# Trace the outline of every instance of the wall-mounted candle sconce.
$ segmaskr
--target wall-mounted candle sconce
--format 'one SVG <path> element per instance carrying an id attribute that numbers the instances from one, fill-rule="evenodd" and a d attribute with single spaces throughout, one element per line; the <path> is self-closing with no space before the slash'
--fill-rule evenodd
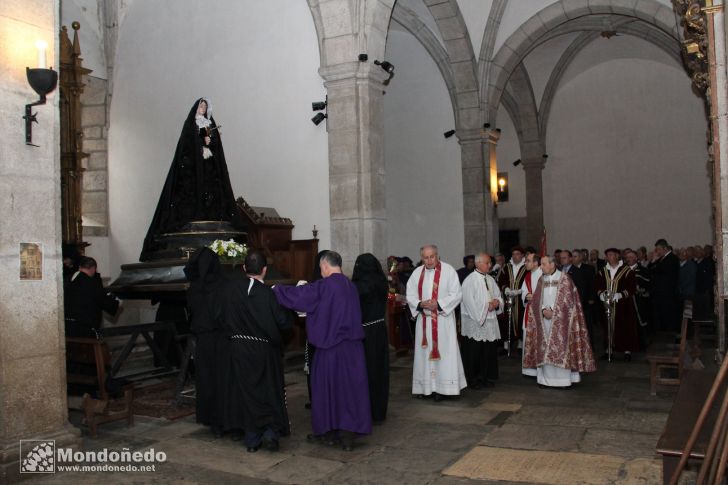
<path id="1" fill-rule="evenodd" d="M 508 172 L 497 172 L 497 183 L 498 187 L 497 196 L 498 202 L 507 202 L 508 200 L 509 193 L 508 176 Z"/>
<path id="2" fill-rule="evenodd" d="M 32 123 L 37 123 L 37 112 L 32 114 L 32 107 L 45 104 L 46 102 L 46 96 L 56 88 L 58 79 L 58 73 L 51 68 L 46 68 L 46 53 L 47 45 L 44 41 L 39 41 L 35 44 L 38 50 L 38 67 L 33 69 L 26 67 L 27 78 L 30 85 L 33 89 L 40 97 L 38 101 L 25 105 L 25 114 L 23 118 L 25 121 L 25 137 L 26 145 L 37 146 L 32 143 Z"/>

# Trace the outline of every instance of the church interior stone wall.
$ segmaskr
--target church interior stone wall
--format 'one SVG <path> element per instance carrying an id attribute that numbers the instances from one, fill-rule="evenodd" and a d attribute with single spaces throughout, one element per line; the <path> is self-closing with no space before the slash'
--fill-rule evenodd
<path id="1" fill-rule="evenodd" d="M 135 259 L 168 167 L 183 117 L 195 96 L 211 96 L 217 121 L 223 124 L 223 138 L 234 191 L 254 204 L 273 206 L 296 223 L 295 237 L 306 238 L 315 223 L 324 248 L 330 244 L 330 211 L 325 122 L 316 128 L 309 122 L 311 101 L 322 99 L 326 93 L 320 76 L 315 73 L 321 60 L 310 10 L 297 7 L 282 13 L 271 4 L 225 5 L 226 16 L 209 12 L 192 2 L 182 2 L 161 28 L 153 21 L 164 6 L 140 2 L 121 2 L 124 12 L 117 27 L 118 45 L 110 61 L 96 45 L 83 54 L 88 64 L 100 71 L 113 64 L 111 103 L 107 108 L 110 124 L 108 147 L 108 226 L 84 228 L 93 244 L 88 253 L 109 264 L 107 275 L 116 273 L 119 265 Z M 443 81 L 442 60 L 432 59 L 412 33 L 392 20 L 387 40 L 387 59 L 396 65 L 396 73 L 383 98 L 386 196 L 386 254 L 414 254 L 424 239 L 439 243 L 448 259 L 457 261 L 465 250 L 467 227 L 462 215 L 474 201 L 463 199 L 463 178 L 454 172 L 462 156 L 457 137 L 446 139 L 441 134 L 455 127 L 452 99 L 463 72 Z M 555 88 L 548 83 L 559 58 L 579 34 L 571 31 L 536 46 L 523 62 L 536 107 L 549 95 L 552 114 L 547 122 L 544 150 L 551 156 L 543 171 L 545 225 L 554 244 L 568 245 L 565 235 L 576 244 L 593 246 L 648 244 L 665 224 L 641 224 L 639 241 L 607 241 L 599 235 L 602 227 L 630 220 L 619 211 L 593 218 L 602 222 L 565 228 L 556 215 L 585 203 L 574 195 L 549 197 L 552 187 L 577 184 L 578 168 L 615 159 L 619 146 L 611 143 L 598 158 L 562 152 L 562 148 L 590 150 L 571 129 L 564 106 L 589 106 L 600 87 L 589 90 L 586 81 L 579 90 L 564 80 Z M 555 0 L 540 0 L 532 2 L 457 0 L 475 58 L 494 57 L 534 15 L 550 23 Z M 494 125 L 502 130 L 497 149 L 499 170 L 509 173 L 510 200 L 498 205 L 499 219 L 526 221 L 526 179 L 522 165 L 514 167 L 511 162 L 523 157 L 523 127 L 501 103 Z M 669 130 L 679 130 L 679 122 L 663 129 L 664 143 L 639 149 L 639 167 L 675 165 L 677 172 L 693 167 L 677 156 L 686 144 L 704 141 L 704 122 L 670 137 Z M 417 17 L 438 44 L 452 50 L 458 27 L 450 19 L 454 8 L 446 1 L 399 0 L 395 3 Z M 659 181 L 650 193 L 658 199 L 678 189 L 702 195 L 681 204 L 678 214 L 708 214 L 708 183 L 702 158 L 690 176 Z M 690 99 L 688 78 L 676 62 L 657 52 L 658 59 L 673 66 L 665 72 L 680 83 L 661 84 L 659 74 L 639 77 L 653 91 L 683 89 L 677 97 L 691 119 L 702 116 L 699 98 Z M 90 161 L 85 200 L 90 223 L 104 223 L 103 164 L 100 151 Z M 64 1 L 64 15 L 81 15 L 89 25 L 80 32 L 91 39 L 103 36 L 103 29 L 93 23 L 104 15 L 92 0 Z M 441 209 L 419 189 L 422 170 L 444 182 L 442 191 L 450 195 Z M 686 243 L 710 240 L 710 221 L 704 218 L 693 229 L 678 228 L 666 237 Z M 650 70 L 648 65 L 621 55 L 604 65 L 628 73 Z M 629 52 L 644 50 L 644 41 L 624 36 L 595 42 L 621 42 Z M 628 139 L 634 127 L 605 120 L 614 139 Z M 190 41 L 189 28 L 209 32 L 216 48 Z M 606 0 L 580 10 L 570 5 L 562 8 L 571 16 L 602 12 Z M 172 86 L 159 84 L 155 73 L 165 70 L 186 81 Z M 629 106 L 640 93 L 615 91 L 614 102 Z M 670 8 L 669 0 L 649 0 L 636 7 L 641 16 L 658 4 Z M 430 214 L 443 213 L 432 230 L 413 207 Z M 625 194 L 634 193 L 634 186 L 649 182 L 633 177 L 621 184 Z M 256 19 L 245 29 L 224 28 L 239 18 Z M 182 43 L 185 54 L 176 54 L 166 46 Z M 507 95 L 520 104 L 519 94 L 508 84 Z M 199 65 L 188 69 L 185 57 L 200 59 Z M 470 116 L 461 106 L 454 105 L 457 116 Z M 336 204 L 346 195 L 335 189 Z M 89 138 L 94 148 L 105 142 Z M 240 80 L 233 86 L 225 80 L 230 77 Z M 90 126 L 89 137 L 97 132 Z M 295 193 L 301 198 L 282 196 Z"/>
<path id="2" fill-rule="evenodd" d="M 324 101 L 326 92 L 318 72 L 319 56 L 314 26 L 307 4 L 295 2 L 282 8 L 275 2 L 228 2 L 213 9 L 194 1 L 179 1 L 172 11 L 159 2 L 135 2 L 130 4 L 123 23 L 119 26 L 119 40 L 115 57 L 114 86 L 110 111 L 109 156 L 110 274 L 118 271 L 119 265 L 137 260 L 141 244 L 157 203 L 185 117 L 196 98 L 206 96 L 211 99 L 214 118 L 222 125 L 221 134 L 234 194 L 245 197 L 251 205 L 272 207 L 295 222 L 294 238 L 309 239 L 314 225 L 319 230 L 320 248 L 330 247 L 328 169 L 326 122 L 316 127 L 311 122 L 311 101 Z"/>
<path id="3" fill-rule="evenodd" d="M 578 247 L 651 246 L 658 237 L 663 237 L 676 247 L 712 243 L 711 196 L 705 144 L 707 127 L 703 101 L 692 92 L 690 80 L 680 65 L 655 46 L 634 38 L 621 36 L 608 39 L 599 39 L 586 47 L 570 66 L 555 97 L 547 135 L 548 162 L 544 171 L 544 220 L 554 247 L 568 246 L 573 241 Z"/>
<path id="4" fill-rule="evenodd" d="M 385 149 L 387 196 L 387 220 L 391 229 L 388 233 L 388 253 L 401 256 L 418 257 L 420 247 L 427 243 L 438 244 L 444 260 L 455 264 L 461 259 L 464 245 L 463 234 L 462 179 L 460 169 L 460 150 L 457 137 L 445 138 L 443 133 L 454 128 L 453 110 L 445 86 L 434 63 L 422 47 L 409 33 L 390 28 L 387 47 L 387 59 L 396 65 L 397 74 L 388 87 L 384 100 Z"/>
<path id="5" fill-rule="evenodd" d="M 581 246 L 594 247 L 651 245 L 658 237 L 665 237 L 676 245 L 703 244 L 712 241 L 709 179 L 704 144 L 707 127 L 702 100 L 692 92 L 689 79 L 680 65 L 659 48 L 630 36 L 618 36 L 610 39 L 598 38 L 576 55 L 555 92 L 547 127 L 546 150 L 549 157 L 543 172 L 545 224 L 550 242 L 555 247 Z M 524 176 L 522 166 L 513 167 L 512 162 L 520 157 L 513 125 L 506 111 L 501 106 L 497 125 L 504 127 L 499 147 L 499 170 L 509 173 L 510 190 L 509 201 L 499 205 L 499 217 L 521 217 L 526 215 L 525 193 L 519 180 Z M 551 41 L 526 59 L 537 103 L 542 99 L 545 82 L 558 57 L 575 36 L 562 36 Z M 610 237 L 615 228 L 625 237 Z M 671 220 L 685 221 L 670 225 Z M 606 201 L 600 205 L 591 201 Z M 537 55 L 540 62 L 531 59 Z"/>

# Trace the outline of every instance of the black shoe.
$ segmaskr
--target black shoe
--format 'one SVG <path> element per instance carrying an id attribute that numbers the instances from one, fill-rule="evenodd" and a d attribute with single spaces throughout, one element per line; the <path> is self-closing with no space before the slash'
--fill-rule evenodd
<path id="1" fill-rule="evenodd" d="M 477 381 L 468 387 L 473 390 L 478 390 L 482 389 L 483 386 L 478 382 Z"/>
<path id="2" fill-rule="evenodd" d="M 307 442 L 312 443 L 320 444 L 324 443 L 326 439 L 326 435 L 316 435 L 312 433 L 308 434 L 306 438 Z"/>
<path id="3" fill-rule="evenodd" d="M 625 353 L 624 356 L 624 361 L 627 362 L 631 362 L 632 358 L 631 353 Z"/>
<path id="4" fill-rule="evenodd" d="M 608 354 L 604 353 L 606 354 L 603 354 L 600 358 L 600 360 L 608 360 L 609 358 Z"/>
<path id="5" fill-rule="evenodd" d="M 238 431 L 231 434 L 231 440 L 237 442 L 237 441 L 241 441 L 243 439 L 243 435 L 242 433 Z"/>
<path id="6" fill-rule="evenodd" d="M 495 382 L 487 380 L 486 380 L 484 384 L 482 385 L 485 387 L 495 387 Z"/>
<path id="7" fill-rule="evenodd" d="M 311 404 L 310 402 L 306 402 L 304 406 L 306 410 L 307 409 L 311 409 Z"/>
<path id="8" fill-rule="evenodd" d="M 443 396 L 437 393 L 433 393 L 433 398 L 435 402 L 440 402 L 443 400 Z"/>
<path id="9" fill-rule="evenodd" d="M 332 434 L 326 438 L 325 443 L 326 445 L 331 446 L 336 446 L 342 444 L 342 441 L 340 437 L 334 434 Z"/>
<path id="10" fill-rule="evenodd" d="M 279 444 L 278 440 L 272 439 L 268 439 L 264 438 L 262 442 L 263 447 L 267 450 L 271 452 L 275 452 L 279 450 Z"/>
<path id="11" fill-rule="evenodd" d="M 224 432 L 222 428 L 223 427 L 214 426 L 210 428 L 213 435 L 216 439 L 220 439 L 224 436 Z"/>
<path id="12" fill-rule="evenodd" d="M 350 452 L 353 450 L 353 446 L 350 444 L 342 444 L 342 450 L 345 451 Z"/>
<path id="13" fill-rule="evenodd" d="M 247 451 L 248 453 L 252 453 L 257 452 L 260 447 L 260 445 L 253 447 L 247 447 Z"/>

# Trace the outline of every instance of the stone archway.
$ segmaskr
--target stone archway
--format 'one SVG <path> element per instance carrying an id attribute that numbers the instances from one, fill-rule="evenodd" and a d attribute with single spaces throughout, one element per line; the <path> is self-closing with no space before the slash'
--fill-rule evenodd
<path id="1" fill-rule="evenodd" d="M 488 100 L 485 119 L 493 123 L 496 119 L 501 96 L 513 72 L 531 50 L 541 43 L 554 36 L 576 31 L 593 30 L 604 31 L 608 25 L 615 30 L 619 29 L 621 19 L 625 17 L 653 27 L 664 35 L 672 38 L 679 50 L 677 27 L 674 14 L 671 9 L 655 0 L 645 0 L 629 7 L 615 0 L 605 0 L 590 2 L 588 6 L 561 0 L 543 9 L 524 23 L 507 39 L 493 59 L 489 84 L 484 90 Z M 657 37 L 653 34 L 644 37 L 651 41 Z M 660 39 L 660 44 L 664 44 L 664 40 Z"/>
<path id="2" fill-rule="evenodd" d="M 543 225 L 542 171 L 545 165 L 545 138 L 548 118 L 554 95 L 565 70 L 578 53 L 604 30 L 611 30 L 643 39 L 658 46 L 674 58 L 679 59 L 679 46 L 677 28 L 672 10 L 655 0 L 646 0 L 629 7 L 613 0 L 604 0 L 587 5 L 580 5 L 562 0 L 543 9 L 520 26 L 506 41 L 490 63 L 487 78 L 482 78 L 481 93 L 484 119 L 495 125 L 498 108 L 503 103 L 517 128 L 521 157 L 526 175 L 527 208 L 526 221 L 526 240 L 530 243 L 535 243 Z M 563 53 L 549 77 L 540 105 L 536 106 L 528 75 L 522 63 L 526 56 L 537 46 L 553 38 L 573 32 L 582 32 Z M 518 114 L 513 116 L 514 107 Z"/>

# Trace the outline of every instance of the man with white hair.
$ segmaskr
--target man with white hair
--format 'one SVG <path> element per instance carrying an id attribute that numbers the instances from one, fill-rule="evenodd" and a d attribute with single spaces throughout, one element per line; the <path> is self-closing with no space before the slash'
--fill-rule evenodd
<path id="1" fill-rule="evenodd" d="M 461 323 L 461 332 L 463 339 L 461 349 L 466 378 L 471 389 L 477 389 L 483 386 L 493 386 L 493 381 L 498 379 L 498 366 L 496 341 L 500 339 L 500 334 L 497 317 L 503 310 L 503 301 L 496 281 L 489 273 L 492 264 L 491 256 L 484 252 L 475 255 L 475 270 L 465 278 L 462 286 Z"/>
<path id="2" fill-rule="evenodd" d="M 580 373 L 596 371 L 596 367 L 578 292 L 571 278 L 556 268 L 556 262 L 553 256 L 548 255 L 541 258 L 541 267 L 543 274 L 533 295 L 527 328 L 524 363 L 524 367 L 537 369 L 537 381 L 540 386 L 557 387 L 568 387 L 581 380 Z"/>
<path id="3" fill-rule="evenodd" d="M 461 301 L 462 295 L 457 273 L 453 267 L 439 259 L 437 245 L 426 245 L 419 250 L 423 265 L 415 269 L 408 281 L 406 295 L 411 314 L 416 315 L 415 347 L 412 394 L 422 396 L 434 395 L 435 401 L 440 401 L 442 395 L 460 395 L 460 390 L 467 386 L 457 340 L 455 310 Z"/>

